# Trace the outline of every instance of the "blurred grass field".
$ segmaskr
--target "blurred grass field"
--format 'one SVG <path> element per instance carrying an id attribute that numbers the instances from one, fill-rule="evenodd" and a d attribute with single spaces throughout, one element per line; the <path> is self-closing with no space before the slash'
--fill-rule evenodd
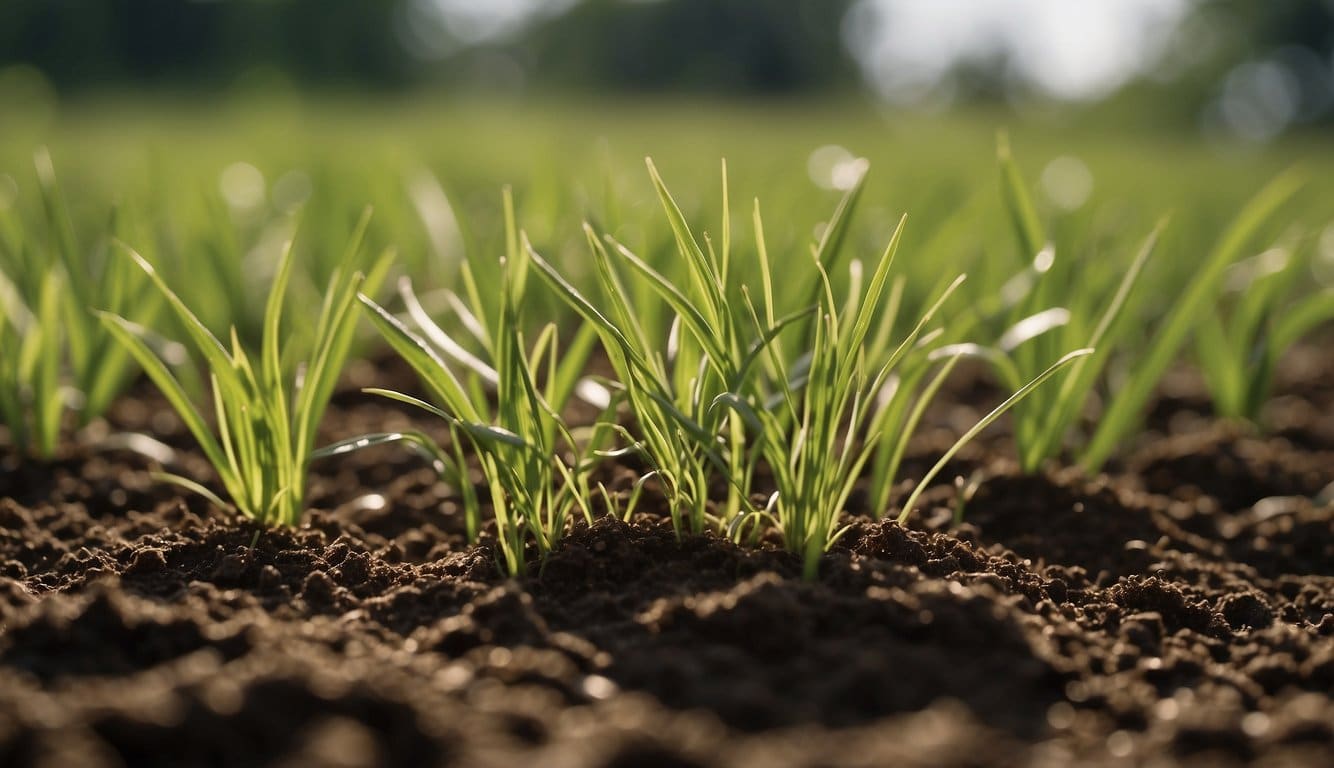
<path id="1" fill-rule="evenodd" d="M 888 112 L 866 101 L 807 102 L 685 101 L 434 102 L 423 97 L 376 101 L 259 96 L 209 102 L 107 98 L 8 113 L 0 146 L 0 206 L 33 221 L 41 205 L 32 160 L 35 148 L 49 147 L 80 239 L 91 242 L 102 235 L 113 205 L 134 224 L 133 246 L 185 264 L 218 247 L 250 252 L 272 222 L 302 207 L 300 248 L 331 249 L 345 239 L 363 206 L 375 206 L 368 241 L 372 248 L 394 246 L 406 270 L 430 288 L 449 282 L 461 250 L 496 252 L 501 238 L 500 189 L 513 186 L 522 225 L 541 251 L 577 266 L 586 255 L 580 226 L 585 219 L 631 246 L 644 246 L 665 236 L 642 159 L 652 155 L 693 226 L 702 231 L 718 230 L 719 160 L 729 163 L 733 210 L 744 211 L 756 195 L 764 200 L 771 252 L 801 253 L 840 196 L 830 163 L 864 156 L 871 168 L 853 233 L 864 253 L 881 248 L 901 213 L 908 213 L 902 269 L 933 274 L 969 270 L 977 291 L 1024 263 L 1005 222 L 995 157 L 996 132 L 1006 130 L 1041 217 L 1067 257 L 1114 271 L 1159 218 L 1172 217 L 1147 286 L 1179 284 L 1246 200 L 1280 171 L 1294 170 L 1306 183 L 1281 219 L 1315 239 L 1334 218 L 1334 146 L 1317 136 L 1296 136 L 1261 148 L 1208 142 L 1195 133 L 1149 129 L 1092 112 L 1016 119 L 1014 112 L 975 107 L 939 115 Z M 222 325 L 223 312 L 203 309 L 203 315 Z M 449 210 L 423 211 L 446 202 Z"/>
<path id="2" fill-rule="evenodd" d="M 1093 173 L 1091 208 L 1114 202 L 1120 214 L 1155 217 L 1170 209 L 1206 216 L 1224 214 L 1280 169 L 1296 165 L 1310 178 L 1312 200 L 1328 191 L 1334 146 L 1320 135 L 1296 135 L 1267 146 L 1218 144 L 1190 131 L 1160 130 L 1090 112 L 1019 118 L 1010 109 L 975 107 L 938 114 L 888 111 L 864 100 L 767 102 L 654 99 L 500 102 L 428 99 L 305 99 L 260 96 L 211 101 L 161 100 L 107 97 L 54 107 L 31 105 L 1 117 L 0 169 L 20 185 L 31 177 L 31 153 L 37 145 L 48 145 L 70 183 L 83 193 L 70 198 L 76 204 L 146 193 L 145 187 L 214 187 L 222 170 L 234 161 L 251 163 L 272 183 L 292 169 L 331 183 L 316 188 L 317 196 L 348 195 L 389 206 L 394 200 L 371 200 L 377 192 L 395 191 L 397 177 L 423 166 L 432 171 L 465 209 L 477 195 L 489 200 L 478 208 L 498 209 L 496 190 L 511 183 L 533 209 L 552 205 L 556 196 L 576 214 L 594 211 L 604 199 L 609 178 L 618 197 L 646 198 L 649 190 L 641 159 L 649 154 L 689 197 L 705 197 L 715 185 L 717 160 L 726 157 L 742 195 L 762 190 L 780 206 L 819 194 L 806 169 L 811 151 L 823 145 L 840 145 L 872 162 L 867 196 L 877 204 L 928 218 L 938 208 L 956 207 L 984 187 L 994 187 L 994 136 L 1007 129 L 1022 167 L 1035 180 L 1051 159 L 1076 156 Z"/>
<path id="3" fill-rule="evenodd" d="M 1081 249 L 1092 252 L 1139 237 L 1162 215 L 1173 216 L 1163 246 L 1174 255 L 1159 267 L 1189 269 L 1191 257 L 1268 178 L 1295 168 L 1307 185 L 1286 218 L 1318 229 L 1329 223 L 1334 182 L 1334 146 L 1318 136 L 1296 136 L 1262 148 L 1215 144 L 1194 133 L 1127 127 L 1127 122 L 1088 114 L 1016 119 L 1013 112 L 975 107 L 938 115 L 887 112 L 863 100 L 779 103 L 667 100 L 437 103 L 421 97 L 373 102 L 262 97 L 204 102 L 106 98 L 47 108 L 37 105 L 6 115 L 0 147 L 0 204 L 21 209 L 38 205 L 31 157 L 37 146 L 50 148 L 78 229 L 91 233 L 104 226 L 107 209 L 114 203 L 159 229 L 189 232 L 213 203 L 226 203 L 224 173 L 232 167 L 232 215 L 241 229 L 304 203 L 307 226 L 327 230 L 334 241 L 346 233 L 362 205 L 375 205 L 370 243 L 396 246 L 410 264 L 426 259 L 427 237 L 409 190 L 429 172 L 447 197 L 466 243 L 487 248 L 499 235 L 499 189 L 514 187 L 522 224 L 540 247 L 581 250 L 579 224 L 586 218 L 629 242 L 659 223 L 639 211 L 654 204 L 642 161 L 650 154 L 674 188 L 687 216 L 705 230 L 718 208 L 718 163 L 727 159 L 737 202 L 759 195 L 773 216 L 771 245 L 783 250 L 804 242 L 840 194 L 812 178 L 812 152 L 831 144 L 870 161 L 871 172 L 857 231 L 869 246 L 883 240 L 900 213 L 908 212 L 907 251 L 941 237 L 941 223 L 962 216 L 970 222 L 945 256 L 966 263 L 981 258 L 1004 265 L 1019 258 L 1008 235 L 993 236 L 1003 213 L 996 190 L 995 135 L 1006 129 L 1025 178 L 1034 185 L 1040 213 L 1056 232 L 1079 230 Z"/>

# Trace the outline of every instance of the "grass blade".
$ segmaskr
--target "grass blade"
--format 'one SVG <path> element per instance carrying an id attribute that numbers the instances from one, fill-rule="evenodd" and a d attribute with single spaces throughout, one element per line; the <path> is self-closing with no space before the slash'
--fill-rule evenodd
<path id="1" fill-rule="evenodd" d="M 1071 363 L 1092 353 L 1092 349 L 1080 349 L 1067 354 L 1054 363 L 1034 379 L 1026 384 L 985 416 L 959 438 L 932 468 L 923 477 L 905 503 L 897 521 L 901 525 L 905 524 L 917 501 L 930 483 L 948 463 L 959 450 L 999 417 L 1052 376 Z"/>

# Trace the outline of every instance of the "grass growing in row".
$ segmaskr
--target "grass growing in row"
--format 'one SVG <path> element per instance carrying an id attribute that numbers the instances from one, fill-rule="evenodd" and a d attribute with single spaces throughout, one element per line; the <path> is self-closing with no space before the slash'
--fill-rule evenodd
<path id="1" fill-rule="evenodd" d="M 12 442 L 38 457 L 57 452 L 64 425 L 97 417 L 141 366 L 177 409 L 218 473 L 225 501 L 191 478 L 176 480 L 264 522 L 294 524 L 301 516 L 307 463 L 375 443 L 406 441 L 430 454 L 463 499 L 471 538 L 489 513 L 495 519 L 501 568 L 518 575 L 553 550 L 571 519 L 591 517 L 594 498 L 627 517 L 648 488 L 662 495 L 678 533 L 712 531 L 751 541 L 771 527 L 814 575 L 820 557 L 841 534 L 848 500 L 861 483 L 872 516 L 889 513 L 903 456 L 928 407 L 963 357 L 986 359 L 1009 396 L 975 425 L 922 477 L 898 511 L 903 521 L 962 445 L 1011 408 L 1017 453 L 1026 472 L 1066 453 L 1096 471 L 1135 428 L 1156 383 L 1191 338 L 1220 414 L 1256 420 L 1281 352 L 1334 315 L 1329 289 L 1310 292 L 1311 240 L 1291 233 L 1259 256 L 1250 256 L 1298 188 L 1292 176 L 1279 177 L 1235 218 L 1198 270 L 1165 287 L 1159 224 L 1135 249 L 1120 237 L 1106 260 L 1072 246 L 1091 230 L 1046 217 L 1003 142 L 1000 148 L 1001 200 L 1025 263 L 1009 280 L 963 280 L 945 254 L 967 247 L 972 201 L 916 247 L 903 248 L 908 228 L 897 218 L 877 259 L 857 259 L 867 240 L 851 223 L 865 189 L 860 175 L 805 251 L 805 222 L 779 221 L 780 238 L 767 233 L 757 201 L 747 243 L 734 239 L 725 167 L 718 238 L 698 234 L 699 202 L 674 198 L 650 162 L 648 178 L 668 225 L 655 230 L 631 219 L 609 191 L 600 227 L 583 225 L 587 258 L 578 261 L 560 241 L 533 248 L 505 196 L 502 249 L 474 249 L 475 237 L 437 238 L 428 272 L 438 280 L 457 272 L 453 290 L 416 292 L 410 279 L 399 283 L 405 314 L 393 315 L 370 297 L 390 266 L 387 254 L 357 273 L 368 223 L 362 218 L 340 260 L 329 246 L 347 190 L 325 205 L 303 270 L 289 243 L 278 260 L 262 315 L 252 316 L 250 283 L 268 278 L 265 243 L 287 225 L 267 214 L 248 223 L 215 206 L 189 229 L 209 279 L 191 279 L 187 263 L 154 252 L 121 254 L 106 244 L 143 231 L 118 212 L 92 247 L 82 244 L 48 161 L 39 158 L 40 217 L 0 207 L 0 414 Z M 377 389 L 447 420 L 453 440 L 440 447 L 420 433 L 366 435 L 316 451 L 313 436 L 364 310 L 380 338 L 409 362 L 427 387 L 428 400 Z M 649 467 L 627 498 L 615 499 L 590 478 L 598 458 L 633 452 Z M 592 428 L 575 429 L 562 417 L 578 391 L 607 409 Z M 210 405 L 201 409 L 189 368 L 179 366 L 181 332 L 208 374 Z M 327 273 L 316 323 L 283 323 L 284 308 L 300 307 Z M 590 352 L 599 341 L 613 373 L 599 388 L 583 379 Z M 426 228 L 455 214 L 419 190 L 413 202 Z M 390 230 L 414 221 L 400 202 Z M 234 315 L 242 322 L 225 335 L 210 331 Z M 577 316 L 578 326 L 532 320 Z"/>

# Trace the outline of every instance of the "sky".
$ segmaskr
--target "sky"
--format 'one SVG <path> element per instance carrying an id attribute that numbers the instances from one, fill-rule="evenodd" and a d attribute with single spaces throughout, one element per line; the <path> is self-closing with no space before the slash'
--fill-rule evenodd
<path id="1" fill-rule="evenodd" d="M 860 0 L 845 22 L 845 37 L 875 89 L 893 100 L 911 99 L 934 88 L 953 64 L 961 60 L 1008 60 L 1012 75 L 1052 97 L 1077 101 L 1105 96 L 1127 80 L 1151 66 L 1190 7 L 1189 0 Z"/>
<path id="2" fill-rule="evenodd" d="M 942 78 L 955 62 L 1001 57 L 1010 62 L 1012 76 L 1057 99 L 1084 100 L 1102 97 L 1153 63 L 1192 0 L 858 0 L 844 23 L 845 40 L 875 89 L 891 101 L 912 101 L 939 94 Z M 473 43 L 495 40 L 519 30 L 526 22 L 567 9 L 576 0 L 413 0 L 419 9 L 437 12 L 457 37 Z"/>

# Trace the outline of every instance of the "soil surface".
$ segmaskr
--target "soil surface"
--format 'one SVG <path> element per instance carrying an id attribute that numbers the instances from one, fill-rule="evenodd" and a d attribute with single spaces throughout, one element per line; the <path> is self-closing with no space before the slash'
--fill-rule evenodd
<path id="1" fill-rule="evenodd" d="M 1165 382 L 1147 433 L 1105 474 L 1091 477 L 1057 465 L 1034 477 L 1018 474 L 1004 432 L 961 454 L 959 470 L 982 472 L 962 525 L 952 525 L 955 490 L 943 484 L 907 527 L 862 519 L 823 563 L 818 582 L 803 582 L 799 561 L 771 547 L 743 549 L 711 536 L 679 538 L 651 508 L 632 522 L 578 523 L 541 572 L 516 582 L 498 575 L 487 540 L 469 548 L 455 495 L 422 461 L 384 448 L 315 466 L 307 521 L 295 530 L 261 530 L 149 476 L 158 465 L 93 433 L 52 464 L 34 464 L 0 452 L 0 765 L 83 766 L 779 766 L 1334 766 L 1334 361 L 1325 349 L 1300 349 L 1286 361 L 1261 431 L 1213 421 L 1199 382 L 1184 371 Z M 118 404 L 100 433 L 144 431 L 180 450 L 171 468 L 194 477 L 210 477 L 175 418 L 146 387 Z M 429 422 L 350 392 L 337 398 L 324 425 L 326 439 Z M 921 434 L 905 473 L 910 477 L 931 461 L 976 392 L 964 388 Z M 402 368 L 351 372 L 402 385 Z"/>

